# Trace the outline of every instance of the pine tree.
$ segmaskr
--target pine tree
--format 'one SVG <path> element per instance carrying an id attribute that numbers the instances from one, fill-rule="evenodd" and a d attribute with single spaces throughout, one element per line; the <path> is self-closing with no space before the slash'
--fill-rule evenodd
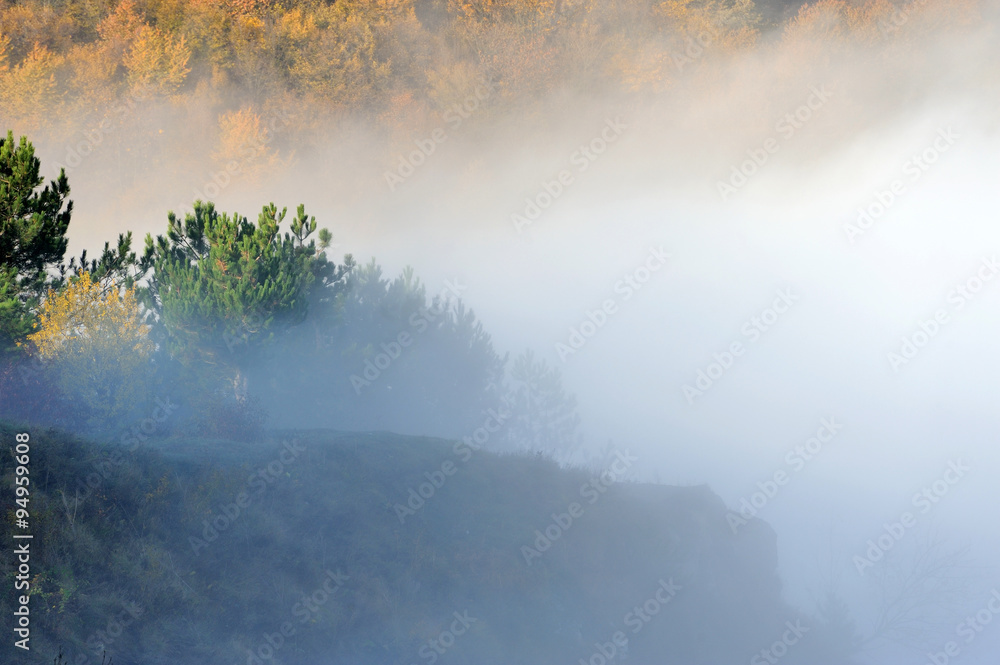
<path id="1" fill-rule="evenodd" d="M 33 311 L 48 282 L 48 269 L 62 262 L 68 242 L 66 237 L 73 204 L 67 200 L 70 190 L 64 170 L 41 190 L 43 179 L 40 175 L 40 161 L 35 155 L 33 146 L 24 136 L 15 144 L 13 133 L 8 131 L 6 139 L 0 139 L 0 355 L 10 353 L 24 337 L 32 331 Z"/>
<path id="2" fill-rule="evenodd" d="M 273 203 L 263 208 L 255 225 L 242 216 L 217 213 L 212 203 L 197 202 L 183 220 L 170 212 L 167 236 L 147 236 L 143 267 L 151 270 L 146 303 L 158 309 L 170 352 L 186 366 L 213 367 L 232 385 L 232 395 L 242 404 L 247 396 L 247 369 L 259 352 L 273 342 L 277 334 L 304 321 L 310 299 L 317 300 L 312 288 L 336 288 L 347 272 L 344 266 L 334 267 L 324 253 L 331 237 L 325 229 L 320 233 L 320 247 L 309 237 L 317 230 L 315 218 L 307 217 L 301 204 L 290 226 L 291 232 L 281 235 L 278 231 L 288 209 L 277 210 Z"/>
<path id="3" fill-rule="evenodd" d="M 543 359 L 536 359 L 530 348 L 514 359 L 510 371 L 511 386 L 508 391 L 512 419 L 505 432 L 508 443 L 512 448 L 563 454 L 573 453 L 581 443 L 579 430 L 580 418 L 578 414 L 576 398 L 565 391 L 559 370 L 551 366 Z"/>

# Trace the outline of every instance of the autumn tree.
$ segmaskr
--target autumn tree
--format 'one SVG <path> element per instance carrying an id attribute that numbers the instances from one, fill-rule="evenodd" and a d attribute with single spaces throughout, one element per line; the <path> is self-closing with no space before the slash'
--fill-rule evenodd
<path id="1" fill-rule="evenodd" d="M 212 155 L 221 166 L 235 162 L 239 167 L 239 174 L 252 180 L 272 172 L 277 168 L 286 164 L 288 160 L 282 160 L 275 149 L 271 146 L 273 135 L 266 122 L 250 105 L 237 110 L 224 113 L 219 117 L 219 137 L 218 148 Z M 288 119 L 282 119 L 281 123 L 286 123 Z"/>
<path id="2" fill-rule="evenodd" d="M 64 61 L 63 56 L 53 52 L 41 45 L 36 44 L 32 51 L 19 63 L 9 67 L 9 71 L 0 73 L 0 111 L 3 115 L 17 120 L 21 126 L 33 132 L 42 128 L 49 119 L 49 114 L 55 111 L 60 98 L 60 92 L 57 82 L 56 73 Z"/>
<path id="3" fill-rule="evenodd" d="M 127 71 L 127 80 L 130 88 L 134 93 L 151 94 L 172 94 L 178 90 L 190 70 L 188 63 L 191 54 L 183 36 L 177 37 L 151 26 L 143 26 L 139 31 L 131 47 L 125 55 L 123 61 Z"/>
<path id="4" fill-rule="evenodd" d="M 99 429 L 110 428 L 134 411 L 137 406 L 146 402 L 151 368 L 150 359 L 154 349 L 142 310 L 136 297 L 136 287 L 108 288 L 84 269 L 60 290 L 49 290 L 39 311 L 36 331 L 27 337 L 38 354 L 55 375 L 60 390 L 85 404 L 91 415 L 91 425 Z"/>

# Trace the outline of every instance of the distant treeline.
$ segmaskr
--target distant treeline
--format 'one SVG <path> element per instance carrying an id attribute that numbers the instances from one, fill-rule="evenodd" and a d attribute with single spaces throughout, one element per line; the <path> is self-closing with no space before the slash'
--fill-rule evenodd
<path id="1" fill-rule="evenodd" d="M 821 0 L 810 4 L 773 0 L 591 0 L 228 0 L 20 1 L 0 0 L 0 117 L 17 130 L 35 136 L 42 128 L 58 142 L 113 127 L 133 153 L 142 152 L 136 136 L 163 128 L 164 114 L 145 122 L 127 111 L 137 105 L 165 102 L 175 118 L 188 122 L 210 118 L 208 137 L 221 164 L 234 157 L 241 147 L 267 133 L 268 119 L 281 117 L 286 141 L 307 143 L 323 125 L 349 117 L 393 132 L 433 124 L 486 80 L 493 86 L 488 112 L 477 112 L 478 121 L 526 105 L 556 89 L 636 95 L 670 90 L 681 78 L 769 43 L 825 47 L 823 54 L 803 52 L 802 58 L 829 56 L 829 46 L 849 42 L 918 44 L 928 30 L 975 21 L 978 13 L 975 1 L 913 2 Z"/>

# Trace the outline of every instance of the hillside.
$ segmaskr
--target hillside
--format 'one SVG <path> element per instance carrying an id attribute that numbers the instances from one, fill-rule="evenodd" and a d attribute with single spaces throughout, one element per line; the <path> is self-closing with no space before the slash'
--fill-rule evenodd
<path id="1" fill-rule="evenodd" d="M 265 444 L 175 439 L 152 440 L 132 451 L 81 440 L 54 430 L 31 432 L 31 649 L 29 662 L 50 662 L 61 646 L 69 663 L 97 663 L 105 648 L 118 664 L 199 663 L 504 663 L 603 662 L 606 657 L 638 663 L 745 663 L 797 624 L 808 634 L 788 647 L 785 662 L 830 662 L 812 656 L 819 642 L 836 639 L 817 619 L 801 616 L 781 602 L 774 531 L 757 521 L 732 534 L 723 502 L 706 487 L 672 487 L 612 482 L 638 462 L 623 449 L 604 474 L 565 470 L 540 457 L 498 456 L 446 441 L 380 433 L 276 432 Z M 4 496 L 13 485 L 14 456 L 2 456 Z M 13 448 L 15 429 L 6 423 L 0 432 L 5 447 Z M 4 558 L 4 585 L 13 588 L 13 561 Z M 15 523 L 12 507 L 3 525 L 8 543 Z M 13 613 L 11 593 L 2 595 L 0 610 Z"/>

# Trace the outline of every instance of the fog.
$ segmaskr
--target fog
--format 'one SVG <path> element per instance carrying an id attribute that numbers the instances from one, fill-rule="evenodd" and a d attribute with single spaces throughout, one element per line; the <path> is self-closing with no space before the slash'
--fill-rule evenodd
<path id="1" fill-rule="evenodd" d="M 750 56 L 717 60 L 698 78 L 679 72 L 676 88 L 640 101 L 556 90 L 533 114 L 443 126 L 448 137 L 407 177 L 393 187 L 385 177 L 429 130 L 387 147 L 359 126 L 333 129 L 329 143 L 298 149 L 288 167 L 252 184 L 237 180 L 213 197 L 219 208 L 252 214 L 268 200 L 291 207 L 300 202 L 334 233 L 334 258 L 349 252 L 362 262 L 374 255 L 391 277 L 410 264 L 432 294 L 449 282 L 463 285 L 462 300 L 472 307 L 501 352 L 531 348 L 562 371 L 565 386 L 578 397 L 586 448 L 596 450 L 610 441 L 641 459 L 637 480 L 682 485 L 708 484 L 735 511 L 781 471 L 785 479 L 756 512 L 776 530 L 785 598 L 808 611 L 830 589 L 845 595 L 864 633 L 880 608 L 870 574 L 860 575 L 855 561 L 908 510 L 916 519 L 889 554 L 916 552 L 929 534 L 938 534 L 946 548 L 968 547 L 974 578 L 958 606 L 938 604 L 945 629 L 924 634 L 931 647 L 911 651 L 878 643 L 861 658 L 868 663 L 922 663 L 954 635 L 954 625 L 986 605 L 1000 580 L 996 506 L 1000 504 L 1000 455 L 996 447 L 1000 314 L 1000 240 L 995 195 L 1000 169 L 995 19 L 926 33 L 919 44 L 892 51 L 859 44 L 782 43 L 773 35 Z M 75 209 L 69 253 L 96 249 L 120 231 L 163 233 L 166 209 L 182 210 L 205 184 L 204 168 L 166 161 L 127 196 L 97 167 L 70 173 Z M 962 650 L 961 663 L 991 663 L 1000 648 L 1000 631 L 991 627 Z M 824 419 L 842 426 L 812 457 L 786 457 L 823 428 Z M 954 465 L 969 467 L 934 503 L 915 503 L 914 496 L 943 478 L 955 479 Z M 39 150 L 45 167 L 62 160 L 61 148 L 49 145 Z M 581 161 L 579 150 L 592 142 L 603 150 Z M 876 210 L 866 229 L 858 223 L 859 209 Z M 753 174 L 730 180 L 744 162 Z"/>

